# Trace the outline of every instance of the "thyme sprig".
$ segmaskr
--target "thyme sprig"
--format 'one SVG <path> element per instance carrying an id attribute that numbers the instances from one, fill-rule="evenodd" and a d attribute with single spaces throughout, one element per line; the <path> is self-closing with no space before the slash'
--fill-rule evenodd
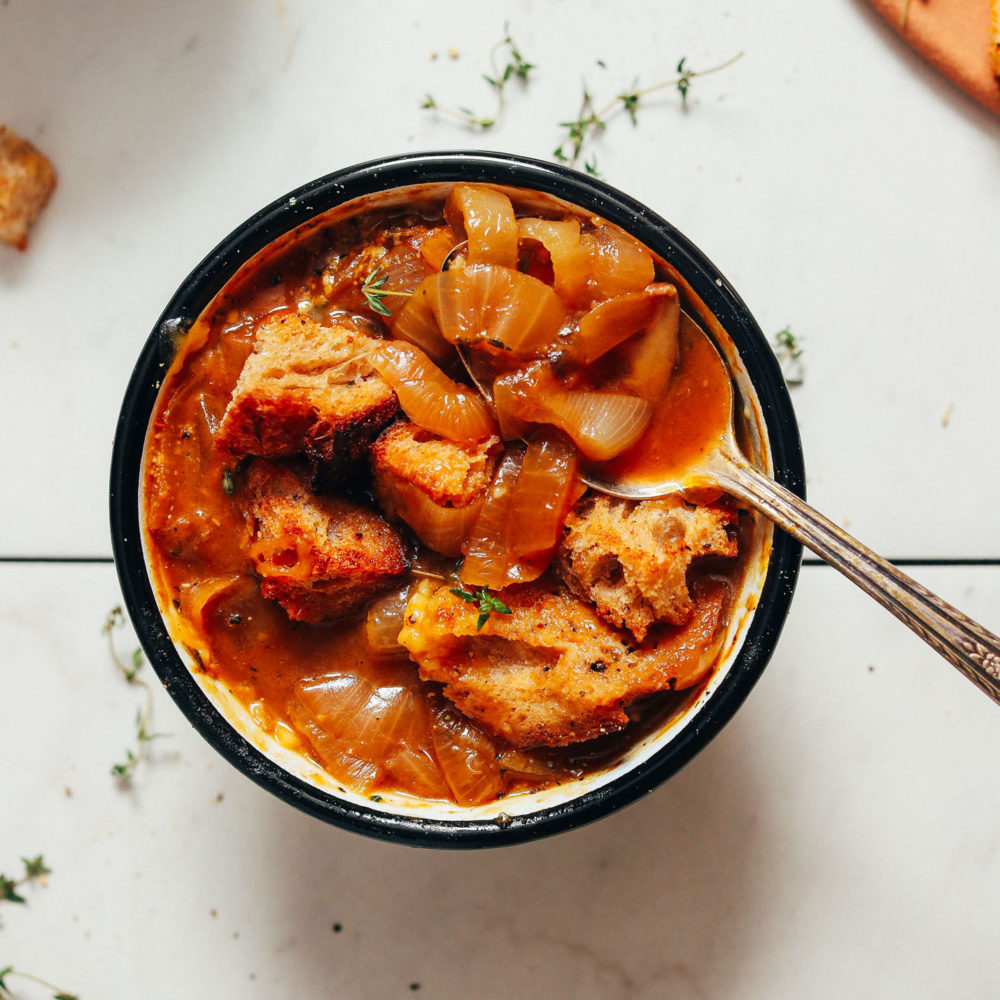
<path id="1" fill-rule="evenodd" d="M 385 289 L 384 285 L 388 279 L 388 274 L 380 274 L 382 268 L 378 265 L 367 276 L 362 284 L 361 289 L 368 307 L 378 315 L 391 316 L 391 312 L 381 299 L 387 296 L 409 297 L 413 292 Z"/>
<path id="2" fill-rule="evenodd" d="M 605 131 L 610 120 L 620 113 L 626 113 L 634 125 L 638 124 L 638 113 L 641 101 L 651 94 L 673 87 L 680 93 L 682 107 L 686 110 L 691 80 L 718 72 L 730 66 L 743 56 L 741 52 L 727 61 L 704 70 L 695 70 L 688 67 L 686 57 L 681 58 L 676 67 L 676 76 L 645 88 L 640 88 L 636 79 L 631 89 L 621 92 L 599 110 L 589 90 L 584 86 L 580 108 L 575 119 L 559 122 L 560 127 L 566 130 L 564 137 L 552 154 L 559 161 L 575 167 L 578 163 L 585 146 L 593 137 Z M 586 172 L 594 175 L 598 173 L 596 160 L 592 157 L 583 164 Z"/>
<path id="3" fill-rule="evenodd" d="M 504 24 L 504 38 L 493 46 L 490 53 L 490 64 L 491 72 L 482 74 L 483 78 L 495 92 L 496 106 L 492 115 L 482 116 L 467 107 L 450 107 L 439 104 L 431 94 L 427 94 L 419 107 L 454 118 L 467 127 L 482 130 L 490 128 L 497 122 L 503 112 L 505 104 L 505 89 L 512 78 L 527 84 L 530 72 L 537 66 L 525 59 L 511 36 L 509 24 Z M 502 53 L 507 58 L 502 67 L 497 63 Z"/>
<path id="4" fill-rule="evenodd" d="M 135 725 L 136 748 L 126 748 L 124 760 L 113 764 L 109 772 L 125 786 L 130 783 L 138 766 L 146 757 L 148 743 L 167 734 L 153 732 L 151 728 L 153 710 L 152 689 L 139 674 L 144 662 L 142 648 L 136 648 L 132 654 L 128 665 L 119 655 L 114 644 L 113 631 L 124 624 L 124 615 L 121 606 L 116 606 L 109 614 L 102 631 L 108 638 L 108 646 L 112 661 L 127 683 L 142 688 L 144 693 L 143 706 L 136 710 Z"/>
<path id="5" fill-rule="evenodd" d="M 18 878 L 10 878 L 0 873 L 0 900 L 20 904 L 26 904 L 26 899 L 17 891 L 23 886 L 47 875 L 52 871 L 47 867 L 41 854 L 33 858 L 21 858 L 24 868 L 24 874 Z"/>
<path id="6" fill-rule="evenodd" d="M 4 1000 L 16 1000 L 15 995 L 11 990 L 6 981 L 8 977 L 17 977 L 34 983 L 53 992 L 53 1000 L 79 1000 L 77 995 L 66 992 L 54 984 L 36 975 L 18 970 L 13 966 L 8 965 L 0 970 L 0 997 Z"/>
<path id="7" fill-rule="evenodd" d="M 477 632 L 481 630 L 493 612 L 504 614 L 511 614 L 511 609 L 495 595 L 491 593 L 487 587 L 483 586 L 475 594 L 461 587 L 450 588 L 450 592 L 468 603 L 478 604 L 479 614 L 476 628 Z"/>
<path id="8" fill-rule="evenodd" d="M 787 385 L 791 387 L 801 385 L 804 380 L 804 368 L 801 360 L 803 349 L 799 340 L 791 331 L 790 326 L 787 326 L 775 334 L 773 338 L 773 344 L 775 352 L 781 366 Z"/>

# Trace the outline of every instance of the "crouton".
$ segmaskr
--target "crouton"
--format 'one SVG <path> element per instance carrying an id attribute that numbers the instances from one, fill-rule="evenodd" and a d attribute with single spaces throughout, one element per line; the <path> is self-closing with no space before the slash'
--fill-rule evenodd
<path id="1" fill-rule="evenodd" d="M 708 580 L 696 585 L 693 615 L 683 627 L 657 626 L 637 648 L 627 634 L 611 627 L 588 605 L 561 586 L 538 582 L 505 588 L 498 594 L 511 613 L 493 612 L 479 628 L 479 608 L 462 600 L 448 587 L 425 580 L 416 588 L 407 605 L 399 641 L 418 665 L 421 679 L 444 683 L 444 694 L 465 714 L 518 748 L 565 745 L 625 728 L 629 721 L 628 706 L 637 699 L 661 691 L 686 689 L 702 680 L 714 662 L 725 594 L 724 585 Z"/>
<path id="2" fill-rule="evenodd" d="M 461 546 L 477 517 L 489 488 L 500 449 L 500 440 L 495 436 L 476 442 L 457 442 L 438 437 L 408 421 L 400 421 L 383 432 L 371 449 L 375 496 L 383 510 L 390 518 L 404 521 L 425 545 L 445 555 L 461 555 Z"/>
<path id="3" fill-rule="evenodd" d="M 397 532 L 372 510 L 342 498 L 312 494 L 305 471 L 278 463 L 254 461 L 246 474 L 244 489 L 250 500 L 246 515 L 249 532 L 249 555 L 261 579 L 261 594 L 280 603 L 291 619 L 315 623 L 347 617 L 394 584 L 409 567 L 402 542 Z"/>
<path id="4" fill-rule="evenodd" d="M 0 239 L 22 250 L 26 247 L 29 228 L 48 201 L 56 183 L 55 172 L 49 160 L 32 144 L 7 127 L 0 125 Z"/>
<path id="5" fill-rule="evenodd" d="M 708 555 L 732 557 L 737 554 L 737 539 L 726 530 L 736 519 L 736 512 L 724 502 L 694 507 L 677 496 L 637 502 L 602 496 L 585 498 L 567 518 L 555 562 L 557 571 L 572 592 L 594 604 L 599 615 L 618 628 L 627 627 L 641 643 L 653 622 L 667 622 L 678 626 L 688 621 L 694 609 L 686 578 L 688 567 L 695 558 Z"/>
<path id="6" fill-rule="evenodd" d="M 400 412 L 394 391 L 369 364 L 366 353 L 377 340 L 345 316 L 331 326 L 324 326 L 299 313 L 266 319 L 257 330 L 254 349 L 244 365 L 220 425 L 215 447 L 236 456 L 280 457 L 303 453 L 316 463 L 339 469 L 364 457 L 375 436 Z"/>

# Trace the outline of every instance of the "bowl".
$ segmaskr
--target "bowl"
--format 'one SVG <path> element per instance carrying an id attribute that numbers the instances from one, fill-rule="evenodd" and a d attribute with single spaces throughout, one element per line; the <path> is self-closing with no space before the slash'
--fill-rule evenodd
<path id="1" fill-rule="evenodd" d="M 482 182 L 520 189 L 526 199 L 563 203 L 616 224 L 650 248 L 672 274 L 686 307 L 712 334 L 730 365 L 741 403 L 744 444 L 758 464 L 789 489 L 803 494 L 804 472 L 798 432 L 788 393 L 775 357 L 749 310 L 719 271 L 682 233 L 639 203 L 600 180 L 556 164 L 491 151 L 401 155 L 368 162 L 324 176 L 275 201 L 239 226 L 196 266 L 167 305 L 143 347 L 125 393 L 114 442 L 110 487 L 110 515 L 115 562 L 127 608 L 147 657 L 172 698 L 207 742 L 244 774 L 286 802 L 336 826 L 378 838 L 418 846 L 470 848 L 513 844 L 569 830 L 611 813 L 657 787 L 707 745 L 734 714 L 762 672 L 776 644 L 792 598 L 801 556 L 799 544 L 758 518 L 742 585 L 712 678 L 681 699 L 668 718 L 604 770 L 552 788 L 513 795 L 485 806 L 462 807 L 400 794 L 371 797 L 342 788 L 313 761 L 265 734 L 246 708 L 225 687 L 195 668 L 184 646 L 172 640 L 168 613 L 158 603 L 151 577 L 141 516 L 144 448 L 162 379 L 180 340 L 230 278 L 274 241 L 288 241 L 344 215 L 443 191 L 453 182 Z"/>

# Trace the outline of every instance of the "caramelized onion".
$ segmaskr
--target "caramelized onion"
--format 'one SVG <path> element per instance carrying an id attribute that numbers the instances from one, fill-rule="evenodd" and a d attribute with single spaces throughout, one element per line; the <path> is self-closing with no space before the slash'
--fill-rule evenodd
<path id="1" fill-rule="evenodd" d="M 596 300 L 641 290 L 655 280 L 654 264 L 650 253 L 646 248 L 614 226 L 603 224 L 582 237 L 591 255 L 590 274 L 590 289 Z"/>
<path id="2" fill-rule="evenodd" d="M 468 719 L 451 706 L 442 706 L 435 712 L 431 728 L 435 753 L 443 775 L 456 801 L 461 805 L 478 805 L 494 800 L 502 790 L 502 777 L 495 758 L 497 751 L 495 743 Z"/>
<path id="3" fill-rule="evenodd" d="M 536 218 L 518 219 L 519 233 L 522 239 L 533 239 L 542 244 L 549 253 L 553 269 L 554 289 L 563 301 L 571 305 L 577 304 L 585 290 L 590 271 L 590 255 L 587 247 L 581 242 L 579 221 L 574 219 L 556 221 Z"/>
<path id="4" fill-rule="evenodd" d="M 420 488 L 395 477 L 392 482 L 379 490 L 379 498 L 385 508 L 391 505 L 394 514 L 406 522 L 420 541 L 436 552 L 449 556 L 460 556 L 463 545 L 474 525 L 482 507 L 482 500 L 460 507 L 445 507 L 433 502 Z M 389 495 L 383 497 L 383 491 L 387 491 Z"/>
<path id="5" fill-rule="evenodd" d="M 445 225 L 432 230 L 420 244 L 419 251 L 431 270 L 435 272 L 440 271 L 443 264 L 449 253 L 461 240 L 456 235 L 451 226 Z"/>
<path id="6" fill-rule="evenodd" d="M 508 550 L 514 558 L 542 553 L 550 554 L 558 540 L 558 534 L 572 501 L 577 465 L 576 451 L 560 434 L 544 431 L 535 435 L 528 443 L 513 497 L 508 526 Z"/>
<path id="7" fill-rule="evenodd" d="M 409 584 L 376 600 L 369 606 L 365 626 L 365 635 L 369 648 L 377 654 L 388 655 L 404 652 L 404 648 L 398 642 L 399 633 L 403 627 L 405 610 L 413 585 Z"/>
<path id="8" fill-rule="evenodd" d="M 571 356 L 585 365 L 589 365 L 634 334 L 650 326 L 656 317 L 658 303 L 662 298 L 676 297 L 676 289 L 672 285 L 661 283 L 650 285 L 641 291 L 622 294 L 600 302 L 580 318 L 570 346 Z"/>
<path id="9" fill-rule="evenodd" d="M 453 440 L 478 440 L 495 432 L 495 425 L 487 407 L 477 392 L 450 379 L 416 346 L 395 342 L 380 342 L 371 352 L 371 363 L 396 392 L 401 408 L 414 423 L 428 431 Z"/>
<path id="10" fill-rule="evenodd" d="M 591 460 L 604 461 L 613 458 L 627 449 L 640 438 L 651 418 L 653 407 L 647 400 L 620 393 L 574 390 L 553 394 L 545 402 L 552 415 L 551 422 L 566 432 L 585 456 Z"/>
<path id="11" fill-rule="evenodd" d="M 439 329 L 447 341 L 475 345 L 485 345 L 526 357 L 543 352 L 552 346 L 565 318 L 565 308 L 552 288 L 535 278 L 505 267 L 473 264 L 461 269 L 453 269 L 428 278 L 427 292 Z"/>
<path id="12" fill-rule="evenodd" d="M 464 231 L 468 240 L 468 263 L 473 264 L 493 264 L 515 269 L 518 255 L 518 229 L 510 198 L 496 189 L 479 185 L 457 185 L 452 188 L 444 207 L 445 219 L 456 232 Z"/>
<path id="13" fill-rule="evenodd" d="M 675 289 L 673 295 L 662 295 L 657 302 L 653 318 L 645 330 L 624 343 L 618 353 L 627 365 L 628 373 L 618 381 L 621 387 L 651 402 L 658 400 L 665 392 L 679 355 L 679 336 L 680 306 Z"/>
<path id="14" fill-rule="evenodd" d="M 463 549 L 465 556 L 461 571 L 461 578 L 466 584 L 501 589 L 505 583 L 512 560 L 507 544 L 507 527 L 517 479 L 520 471 L 522 455 L 518 449 L 509 449 L 500 463 L 490 490 Z"/>
<path id="15" fill-rule="evenodd" d="M 442 336 L 433 313 L 425 279 L 409 298 L 399 311 L 392 326 L 392 334 L 395 339 L 405 341 L 419 347 L 438 364 L 446 364 L 454 355 L 454 348 Z"/>

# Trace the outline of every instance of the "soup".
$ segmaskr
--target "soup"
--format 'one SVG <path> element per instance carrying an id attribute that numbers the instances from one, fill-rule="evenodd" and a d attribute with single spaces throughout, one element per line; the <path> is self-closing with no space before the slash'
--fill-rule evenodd
<path id="1" fill-rule="evenodd" d="M 155 586 L 174 635 L 200 671 L 227 687 L 266 734 L 316 762 L 341 786 L 377 798 L 388 792 L 475 806 L 608 768 L 710 680 L 741 578 L 753 519 L 728 497 L 707 495 L 630 503 L 595 494 L 580 483 L 581 467 L 606 463 L 643 475 L 683 461 L 690 428 L 722 411 L 696 336 L 681 323 L 680 298 L 661 261 L 600 218 L 538 208 L 491 186 L 455 185 L 445 199 L 357 213 L 278 242 L 232 279 L 183 339 L 163 385 L 147 441 L 144 492 L 147 548 Z"/>

